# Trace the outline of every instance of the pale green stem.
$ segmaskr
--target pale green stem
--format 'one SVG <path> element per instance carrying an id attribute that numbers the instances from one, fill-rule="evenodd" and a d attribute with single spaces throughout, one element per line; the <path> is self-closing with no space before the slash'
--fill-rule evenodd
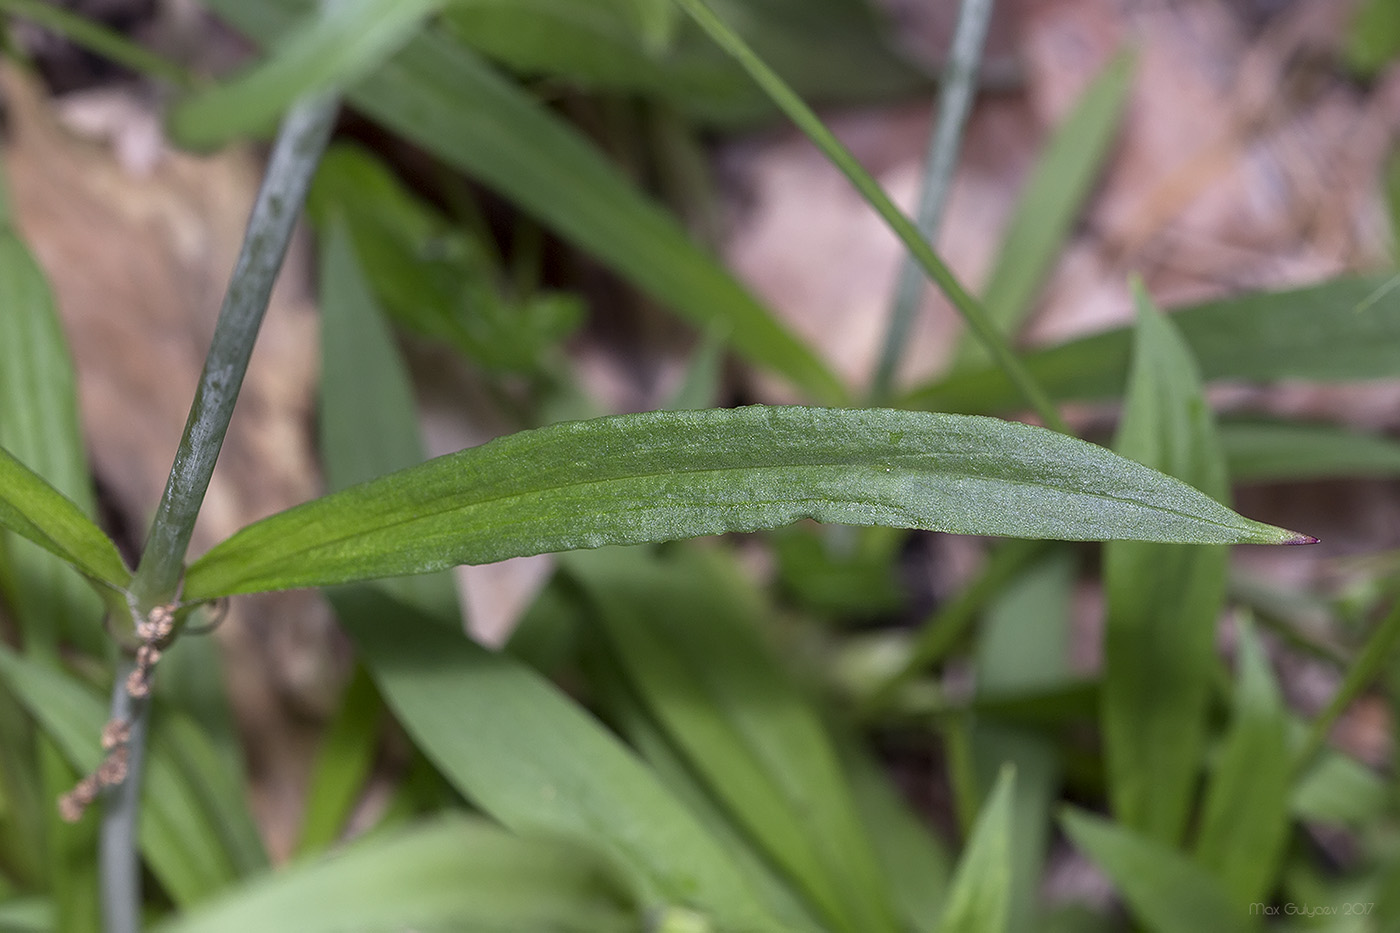
<path id="1" fill-rule="evenodd" d="M 708 8 L 702 0 L 674 0 L 710 37 L 737 61 L 768 96 L 850 181 L 860 195 L 873 207 L 932 281 L 939 286 L 999 367 L 1015 385 L 1046 426 L 1064 433 L 1070 433 L 1047 395 L 1014 352 L 1004 334 L 996 327 L 979 301 L 969 293 L 923 237 L 916 226 L 891 200 L 884 190 L 801 99 L 749 46 Z"/>
<path id="2" fill-rule="evenodd" d="M 976 85 L 979 65 L 995 0 L 963 0 L 948 60 L 943 71 L 937 115 L 931 134 L 923 175 L 923 184 L 915 216 L 917 228 L 928 243 L 936 242 L 947 202 Z M 889 399 L 896 374 L 926 283 L 926 278 L 914 260 L 906 253 L 901 264 L 884 342 L 871 387 L 871 399 L 874 404 L 883 404 Z"/>
<path id="3" fill-rule="evenodd" d="M 198 511 L 207 490 L 267 304 L 314 171 L 329 138 L 338 105 L 335 97 L 321 96 L 301 102 L 289 112 L 279 132 L 220 314 L 183 436 L 131 588 L 130 601 L 134 621 L 176 598 L 185 555 Z M 134 666 L 129 661 L 120 665 L 112 699 L 112 718 L 131 723 L 127 777 L 109 793 L 104 810 L 100 851 L 104 922 L 107 933 L 135 933 L 140 930 L 141 902 L 138 836 L 140 794 L 148 704 L 129 695 L 125 681 Z"/>

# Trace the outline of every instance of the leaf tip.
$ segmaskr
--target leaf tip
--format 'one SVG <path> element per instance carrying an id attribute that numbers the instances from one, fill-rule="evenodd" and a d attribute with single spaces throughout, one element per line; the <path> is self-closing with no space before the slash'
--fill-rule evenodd
<path id="1" fill-rule="evenodd" d="M 1286 545 L 1308 545 L 1320 543 L 1320 539 L 1316 537 L 1304 534 L 1290 532 L 1288 537 L 1279 543 Z"/>

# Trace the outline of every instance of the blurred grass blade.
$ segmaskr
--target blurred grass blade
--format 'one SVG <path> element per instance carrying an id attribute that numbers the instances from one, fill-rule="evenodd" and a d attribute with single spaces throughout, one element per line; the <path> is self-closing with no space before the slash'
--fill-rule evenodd
<path id="1" fill-rule="evenodd" d="M 1235 901 L 1246 904 L 1265 900 L 1272 890 L 1288 838 L 1291 765 L 1287 713 L 1262 646 L 1249 623 L 1239 624 L 1238 670 L 1232 719 L 1221 754 L 1206 788 L 1201 829 L 1195 853 L 1198 862 L 1212 872 Z"/>
<path id="2" fill-rule="evenodd" d="M 294 101 L 312 94 L 341 90 L 363 76 L 399 48 L 445 0 L 338 0 L 317 5 L 315 13 L 288 30 L 272 47 L 268 58 L 231 82 L 203 91 L 177 106 L 170 118 L 170 129 L 175 139 L 186 146 L 212 147 L 241 135 L 270 129 Z"/>
<path id="3" fill-rule="evenodd" d="M 596 618 L 631 684 L 672 742 L 715 795 L 835 929 L 863 933 L 897 929 L 879 866 L 829 739 L 815 711 L 760 639 L 761 598 L 744 586 L 736 568 L 720 563 L 720 558 L 684 552 L 662 563 L 628 551 L 605 550 L 571 555 L 565 564 L 597 606 Z"/>
<path id="4" fill-rule="evenodd" d="M 142 855 L 165 890 L 179 907 L 191 905 L 230 885 L 238 875 L 231 855 L 220 843 L 219 819 L 203 803 L 202 790 L 191 786 L 176 763 L 169 745 L 155 736 L 148 752 L 145 804 L 141 812 L 140 838 Z M 94 740 L 107 721 L 106 700 L 63 673 L 19 657 L 0 646 L 0 678 L 6 682 L 78 773 L 91 773 L 99 765 L 103 752 Z"/>
<path id="5" fill-rule="evenodd" d="M 475 804 L 516 833 L 546 832 L 588 839 L 637 879 L 648 905 L 679 904 L 705 911 L 720 927 L 762 927 L 764 914 L 746 883 L 718 844 L 634 756 L 560 691 L 514 659 L 484 649 L 442 622 L 397 602 L 371 586 L 332 589 L 331 600 L 384 697 L 413 740 L 451 782 Z"/>
<path id="6" fill-rule="evenodd" d="M 575 841 L 546 838 L 518 838 L 482 820 L 449 815 L 409 829 L 367 837 L 332 858 L 300 864 L 261 879 L 211 905 L 158 927 L 159 933 L 224 933 L 228 931 L 283 931 L 299 933 L 375 933 L 386 930 L 547 930 L 567 933 L 637 933 L 643 926 L 633 894 L 605 861 Z"/>
<path id="7" fill-rule="evenodd" d="M 674 0 L 681 8 L 748 72 L 750 76 L 849 181 L 865 201 L 877 212 L 928 276 L 942 290 L 978 339 L 984 343 L 990 355 L 1048 427 L 1063 430 L 1063 423 L 1043 391 L 1016 356 L 1004 336 L 997 330 L 978 301 L 966 290 L 918 230 L 914 223 L 896 206 L 876 180 L 800 98 L 725 22 L 715 15 L 703 0 Z"/>
<path id="8" fill-rule="evenodd" d="M 831 370 L 711 257 L 696 247 L 673 217 L 642 195 L 579 133 L 514 84 L 495 73 L 467 48 L 439 34 L 423 33 L 349 95 L 355 106 L 393 131 L 493 189 L 701 329 L 713 327 L 728 335 L 735 349 L 754 364 L 779 373 L 818 401 L 841 403 L 848 395 Z M 301 0 L 214 0 L 209 4 L 238 28 L 265 44 L 273 42 L 309 4 Z"/>
<path id="9" fill-rule="evenodd" d="M 1348 33 L 1344 56 L 1349 68 L 1363 77 L 1374 77 L 1400 55 L 1400 8 L 1390 0 L 1364 0 L 1356 5 Z"/>
<path id="10" fill-rule="evenodd" d="M 1005 333 L 1014 334 L 1034 307 L 1034 302 L 1063 247 L 1064 242 L 1101 172 L 1116 135 L 1132 83 L 1135 62 L 1130 54 L 1121 51 L 1087 88 L 1071 112 L 1057 128 L 1035 166 L 1019 198 L 982 295 L 989 319 Z M 966 369 L 990 363 L 984 347 L 964 335 L 954 366 Z"/>
<path id="11" fill-rule="evenodd" d="M 1118 821 L 1155 839 L 1174 845 L 1183 832 L 1199 774 L 1205 737 L 1207 706 L 1214 667 L 1216 624 L 1224 603 L 1228 554 L 1221 548 L 1114 541 L 1104 548 L 1104 574 L 1107 605 L 1102 696 L 1102 721 L 1110 801 Z M 1138 312 L 1133 367 L 1115 450 L 1124 455 L 1154 466 L 1222 499 L 1228 495 L 1223 459 L 1191 354 L 1168 320 L 1154 309 L 1140 284 L 1135 284 Z"/>
<path id="12" fill-rule="evenodd" d="M 296 847 L 296 854 L 303 855 L 330 848 L 341 836 L 371 774 L 384 720 L 384 707 L 364 666 L 357 665 L 340 699 L 339 706 L 324 734 L 317 752 L 306 797 L 306 807 Z"/>
<path id="13" fill-rule="evenodd" d="M 1022 694 L 1062 687 L 1071 679 L 1068 667 L 1072 600 L 1076 574 L 1074 555 L 1061 547 L 1030 568 L 988 607 L 979 635 L 975 658 L 975 679 L 978 698 Z M 1051 737 L 992 716 L 974 716 L 970 735 L 971 751 L 981 787 L 990 788 L 1008 764 L 1017 776 L 1011 807 L 1011 877 L 1009 882 L 1007 930 L 1028 932 L 1038 928 L 1038 899 L 1052 819 L 1051 808 L 1060 791 L 1062 765 L 1058 751 Z"/>
<path id="14" fill-rule="evenodd" d="M 111 541 L 87 517 L 96 509 L 78 419 L 73 365 L 45 277 L 15 232 L 0 224 L 0 525 L 38 544 L 92 578 L 120 588 L 131 578 Z M 47 617 L 53 635 L 75 639 L 90 652 L 106 642 L 100 628 L 100 607 L 90 596 L 76 596 L 61 577 L 69 571 L 15 554 L 16 559 L 27 562 L 21 577 L 50 581 L 43 587 L 51 599 L 73 599 L 65 609 L 58 604 L 30 607 Z M 52 486 L 18 461 L 17 456 L 50 479 Z"/>
<path id="15" fill-rule="evenodd" d="M 1309 539 L 1246 519 L 1178 481 L 1058 432 L 991 419 L 886 410 L 836 410 L 753 406 L 739 409 L 623 415 L 520 432 L 302 505 L 247 527 L 209 552 L 188 569 L 183 593 L 186 600 L 202 601 L 236 593 L 341 583 L 582 547 L 650 542 L 783 525 L 808 517 L 821 521 L 919 528 L 949 532 L 1090 540 L 1112 538 L 1210 543 L 1289 543 Z"/>
<path id="16" fill-rule="evenodd" d="M 132 71 L 184 88 L 193 85 L 192 75 L 183 67 L 131 41 L 119 32 L 103 25 L 98 20 L 64 8 L 47 0 L 0 0 L 0 13 L 9 13 L 65 37 L 75 45 Z"/>
<path id="17" fill-rule="evenodd" d="M 1205 380 L 1273 381 L 1289 379 L 1331 382 L 1350 382 L 1396 376 L 1400 369 L 1400 293 L 1390 276 L 1363 278 L 1339 278 L 1294 291 L 1253 293 L 1184 308 L 1169 315 L 1188 345 Z M 1025 366 L 1052 397 L 1059 401 L 1113 398 L 1124 389 L 1132 342 L 1131 329 L 1120 327 L 1026 354 Z M 903 406 L 950 412 L 996 412 L 1016 409 L 1024 404 L 1015 385 L 994 368 L 954 374 L 916 390 L 900 400 Z"/>
<path id="18" fill-rule="evenodd" d="M 948 901 L 937 928 L 937 933 L 1001 933 L 1007 926 L 1012 870 L 1011 857 L 1013 804 L 1016 776 L 1014 768 L 1003 769 L 979 814 L 965 850 L 959 860 L 948 896 Z"/>
<path id="19" fill-rule="evenodd" d="M 1163 933 L 1243 933 L 1256 929 L 1247 903 L 1233 901 L 1212 872 L 1164 845 L 1108 821 L 1076 810 L 1066 810 L 1061 817 L 1062 825 L 1075 846 L 1091 858 L 1112 881 L 1138 921 L 1146 928 Z"/>
<path id="20" fill-rule="evenodd" d="M 1236 483 L 1294 481 L 1350 477 L 1389 478 L 1400 476 L 1400 443 L 1382 434 L 1366 433 L 1337 424 L 1258 420 L 1228 421 L 1220 422 L 1219 432 L 1231 479 Z"/>
<path id="21" fill-rule="evenodd" d="M 916 811 L 903 799 L 883 765 L 855 744 L 855 740 L 838 735 L 836 746 L 863 825 L 867 828 L 892 894 L 894 905 L 909 930 L 932 931 L 946 899 L 953 869 L 952 857 L 944 844 L 925 823 L 925 817 Z"/>

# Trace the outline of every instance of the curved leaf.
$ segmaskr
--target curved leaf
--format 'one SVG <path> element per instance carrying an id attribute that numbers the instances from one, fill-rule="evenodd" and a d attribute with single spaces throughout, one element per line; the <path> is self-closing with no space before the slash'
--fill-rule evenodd
<path id="1" fill-rule="evenodd" d="M 345 933 L 408 929 L 461 930 L 546 930 L 578 933 L 639 931 L 644 927 L 633 897 L 605 860 L 579 845 L 560 839 L 518 838 L 482 820 L 451 816 L 405 831 L 371 836 L 332 858 L 302 864 L 263 879 L 196 913 L 160 927 L 161 933 L 212 933 L 239 930 Z"/>
<path id="2" fill-rule="evenodd" d="M 575 548 L 640 543 L 779 526 L 799 519 L 916 528 L 948 532 L 1087 540 L 1124 539 L 1212 543 L 1290 543 L 1309 539 L 1241 517 L 1190 487 L 1099 447 L 1046 429 L 986 418 L 897 411 L 750 406 L 742 409 L 647 413 L 560 424 L 510 435 L 304 504 L 247 527 L 196 561 L 187 571 L 184 598 L 201 601 L 238 593 L 342 583 Z"/>

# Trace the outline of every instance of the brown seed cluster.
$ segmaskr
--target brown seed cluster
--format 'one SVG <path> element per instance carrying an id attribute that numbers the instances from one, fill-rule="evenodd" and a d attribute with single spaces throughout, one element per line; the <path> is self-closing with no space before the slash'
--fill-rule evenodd
<path id="1" fill-rule="evenodd" d="M 107 754 L 95 772 L 82 778 L 73 789 L 58 800 L 60 817 L 68 822 L 76 822 L 103 791 L 121 784 L 126 778 L 129 766 L 131 725 L 129 721 L 112 719 L 103 727 L 100 744 Z M 175 631 L 174 606 L 158 606 L 137 624 L 136 631 L 142 642 L 136 650 L 135 665 L 126 682 L 127 693 L 135 700 L 143 700 L 149 696 L 154 669 L 161 656 L 162 650 Z"/>

